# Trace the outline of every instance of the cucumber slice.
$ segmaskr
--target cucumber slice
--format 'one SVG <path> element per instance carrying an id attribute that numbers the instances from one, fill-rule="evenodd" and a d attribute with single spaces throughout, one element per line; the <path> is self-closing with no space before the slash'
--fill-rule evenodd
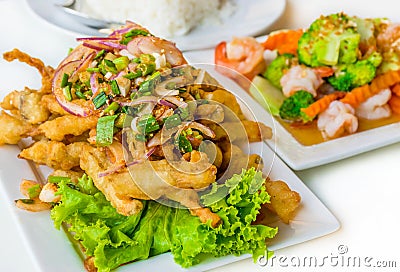
<path id="1" fill-rule="evenodd" d="M 273 115 L 275 116 L 279 116 L 279 109 L 282 104 L 285 97 L 281 90 L 272 85 L 268 80 L 260 76 L 256 76 L 253 80 L 251 85 L 249 91 L 253 98 Z"/>

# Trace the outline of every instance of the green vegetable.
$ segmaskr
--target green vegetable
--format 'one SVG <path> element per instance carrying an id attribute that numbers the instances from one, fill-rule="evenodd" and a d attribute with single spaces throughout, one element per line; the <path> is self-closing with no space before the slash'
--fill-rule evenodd
<path id="1" fill-rule="evenodd" d="M 278 55 L 268 66 L 266 70 L 263 74 L 263 76 L 269 80 L 274 86 L 280 89 L 282 88 L 281 83 L 280 85 L 280 80 L 284 73 L 284 72 L 290 68 L 294 55 L 290 54 L 281 54 L 283 55 Z"/>
<path id="2" fill-rule="evenodd" d="M 114 113 L 119 109 L 119 105 L 118 102 L 114 102 L 116 101 L 112 102 L 105 110 L 104 108 L 104 113 L 109 113 L 113 114 Z"/>
<path id="3" fill-rule="evenodd" d="M 361 86 L 368 83 L 372 81 L 376 74 L 376 67 L 371 61 L 367 60 L 362 60 L 352 64 L 340 66 L 333 76 L 326 79 L 336 90 L 343 91 L 351 91 L 353 88 Z"/>
<path id="4" fill-rule="evenodd" d="M 111 87 L 111 91 L 112 89 L 113 94 L 117 95 L 121 94 L 118 84 L 116 80 L 112 80 L 111 82 L 110 80 Z"/>
<path id="5" fill-rule="evenodd" d="M 62 88 L 66 87 L 68 84 L 69 75 L 65 73 L 64 72 L 60 86 Z"/>
<path id="6" fill-rule="evenodd" d="M 190 152 L 194 149 L 193 148 L 191 144 L 191 143 L 183 133 L 181 133 L 176 139 L 175 144 L 179 151 L 183 154 L 188 153 L 186 152 Z"/>
<path id="7" fill-rule="evenodd" d="M 130 216 L 123 216 L 117 213 L 102 193 L 94 187 L 92 179 L 85 175 L 81 178 L 75 188 L 71 188 L 66 181 L 60 182 L 58 192 L 61 196 L 61 202 L 52 209 L 51 214 L 55 227 L 59 229 L 62 222 L 66 222 L 70 231 L 74 233 L 74 238 L 80 241 L 88 256 L 94 256 L 94 263 L 99 272 L 109 271 L 125 263 L 138 260 L 143 260 L 155 255 L 170 251 L 178 264 L 184 267 L 188 267 L 198 263 L 209 257 L 217 257 L 231 254 L 235 255 L 250 253 L 256 258 L 267 251 L 265 239 L 274 237 L 278 229 L 262 225 L 252 225 L 261 206 L 270 200 L 263 184 L 264 180 L 261 173 L 251 169 L 233 176 L 223 185 L 214 184 L 210 193 L 202 197 L 205 203 L 211 198 L 216 200 L 210 202 L 210 208 L 220 216 L 223 222 L 218 228 L 212 228 L 209 223 L 205 224 L 200 222 L 199 218 L 191 215 L 188 209 L 168 207 L 154 201 L 143 201 L 144 208 L 139 214 Z"/>
<path id="8" fill-rule="evenodd" d="M 98 109 L 104 105 L 105 105 L 107 100 L 107 96 L 105 92 L 103 91 L 101 92 L 95 97 L 94 97 L 92 101 L 96 109 Z"/>
<path id="9" fill-rule="evenodd" d="M 130 31 L 123 35 L 121 40 L 120 43 L 125 45 L 129 43 L 135 36 L 141 35 L 145 36 L 150 35 L 147 31 L 140 29 L 134 29 Z"/>
<path id="10" fill-rule="evenodd" d="M 165 119 L 164 123 L 164 127 L 167 129 L 170 129 L 179 125 L 182 123 L 180 116 L 178 114 L 174 114 Z"/>
<path id="11" fill-rule="evenodd" d="M 282 91 L 277 88 L 271 84 L 268 80 L 264 78 L 259 76 L 255 76 L 249 89 L 250 94 L 252 95 L 254 99 L 258 102 L 274 116 L 279 116 L 279 109 L 286 97 L 283 95 Z"/>
<path id="12" fill-rule="evenodd" d="M 70 85 L 65 86 L 62 90 L 63 90 L 63 94 L 67 101 L 72 101 L 72 95 Z"/>
<path id="13" fill-rule="evenodd" d="M 62 181 L 66 182 L 70 182 L 71 180 L 72 179 L 68 177 L 58 176 L 50 176 L 52 175 L 48 176 L 47 181 L 50 183 L 58 183 Z"/>
<path id="14" fill-rule="evenodd" d="M 298 57 L 300 62 L 309 66 L 314 67 L 327 65 L 348 64 L 356 62 L 359 54 L 359 50 L 360 34 L 357 33 L 357 25 L 353 18 L 349 17 L 343 13 L 339 13 L 326 16 L 322 16 L 313 22 L 300 38 L 298 44 Z"/>
<path id="15" fill-rule="evenodd" d="M 129 58 L 126 56 L 122 56 L 117 58 L 112 61 L 114 64 L 117 70 L 120 71 L 124 70 L 128 65 L 129 63 Z"/>
<path id="16" fill-rule="evenodd" d="M 33 199 L 34 198 L 38 197 L 40 193 L 41 189 L 40 185 L 38 184 L 37 184 L 33 186 L 29 188 L 28 187 L 28 192 L 29 198 Z"/>
<path id="17" fill-rule="evenodd" d="M 114 129 L 114 122 L 117 117 L 117 115 L 113 115 L 109 116 L 104 116 L 99 118 L 97 123 L 96 132 L 96 142 L 97 146 L 106 146 L 111 145 L 113 141 Z"/>
<path id="18" fill-rule="evenodd" d="M 148 134 L 157 130 L 161 128 L 160 127 L 157 121 L 153 115 L 149 114 L 142 116 L 138 121 L 137 127 L 140 132 L 144 134 Z"/>
<path id="19" fill-rule="evenodd" d="M 296 92 L 292 95 L 284 100 L 279 110 L 279 114 L 282 119 L 293 121 L 301 121 L 306 122 L 311 121 L 309 117 L 301 111 L 301 108 L 305 108 L 309 106 L 309 105 L 315 101 L 311 93 L 301 90 Z"/>
<path id="20" fill-rule="evenodd" d="M 129 72 L 129 73 L 123 76 L 124 77 L 128 79 L 132 80 L 141 76 L 142 76 L 142 72 L 141 70 L 137 70 L 137 71 L 133 73 L 134 72 Z"/>

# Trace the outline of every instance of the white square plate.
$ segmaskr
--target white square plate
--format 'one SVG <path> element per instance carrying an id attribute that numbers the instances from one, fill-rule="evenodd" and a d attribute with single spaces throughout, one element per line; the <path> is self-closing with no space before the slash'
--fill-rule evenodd
<path id="1" fill-rule="evenodd" d="M 285 163 L 294 170 L 302 170 L 326 164 L 391 144 L 400 141 L 400 122 L 391 124 L 361 132 L 313 145 L 307 146 L 301 144 L 278 122 L 260 105 L 246 92 L 233 83 L 230 82 L 232 91 L 246 103 L 251 105 L 251 108 L 257 119 L 274 128 L 274 139 L 266 143 L 274 150 Z M 190 63 L 195 66 L 198 63 L 214 63 L 214 50 L 205 50 L 201 51 L 187 52 L 185 55 Z M 225 84 L 230 81 L 217 74 L 212 74 Z M 266 36 L 257 38 L 260 41 L 264 41 Z"/>
<path id="2" fill-rule="evenodd" d="M 75 250 L 73 248 L 78 248 L 77 244 L 69 239 L 67 233 L 55 229 L 48 212 L 30 213 L 19 209 L 14 206 L 14 200 L 22 197 L 19 191 L 19 183 L 22 178 L 38 179 L 35 175 L 47 173 L 47 169 L 42 167 L 38 168 L 23 160 L 18 159 L 19 148 L 15 146 L 1 146 L 0 151 L 0 159 L 2 166 L 0 173 L 0 189 L 4 193 L 16 219 L 16 224 L 19 228 L 34 261 L 39 271 L 82 271 L 83 264 L 79 249 Z M 269 147 L 265 142 L 251 144 L 249 152 L 258 154 L 263 158 L 264 166 L 263 172 L 274 180 L 283 180 L 294 190 L 300 194 L 302 199 L 300 208 L 294 220 L 288 225 L 282 223 L 276 218 L 268 219 L 270 226 L 278 226 L 279 231 L 276 237 L 270 241 L 269 249 L 276 250 L 303 242 L 332 233 L 338 229 L 340 225 L 335 217 L 289 168 Z M 155 271 L 162 267 L 164 271 L 202 271 L 214 268 L 249 257 L 249 254 L 238 257 L 230 256 L 205 260 L 204 262 L 189 269 L 183 269 L 174 262 L 171 254 L 167 253 L 146 260 L 133 263 L 120 267 L 117 271 Z M 249 111 L 245 113 L 249 119 L 254 118 L 267 124 L 274 123 L 272 118 L 253 100 L 249 96 L 239 93 L 241 105 L 245 104 L 253 112 L 253 117 Z M 237 94 L 241 91 L 234 83 L 219 76 L 218 74 L 212 73 L 227 89 Z"/>

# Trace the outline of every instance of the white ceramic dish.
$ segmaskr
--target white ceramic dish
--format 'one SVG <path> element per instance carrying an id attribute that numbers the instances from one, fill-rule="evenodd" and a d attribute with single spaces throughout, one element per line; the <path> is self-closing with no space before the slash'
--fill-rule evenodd
<path id="1" fill-rule="evenodd" d="M 82 271 L 83 263 L 78 252 L 73 249 L 75 244 L 70 241 L 64 231 L 58 231 L 54 228 L 48 212 L 36 213 L 31 213 L 17 209 L 14 205 L 14 200 L 22 197 L 19 191 L 19 183 L 22 178 L 35 179 L 35 167 L 23 160 L 16 159 L 20 149 L 16 146 L 1 146 L 0 151 L 0 159 L 2 166 L 0 173 L 0 189 L 5 195 L 15 218 L 16 223 L 36 265 L 38 271 Z M 270 241 L 269 248 L 275 250 L 307 241 L 336 231 L 340 225 L 336 218 L 286 165 L 275 154 L 265 142 L 251 144 L 249 152 L 260 154 L 264 162 L 264 173 L 269 175 L 273 180 L 284 180 L 291 188 L 299 193 L 302 197 L 301 208 L 293 221 L 288 225 L 282 223 L 276 218 L 268 218 L 269 226 L 279 226 L 278 235 Z M 249 255 L 244 255 L 239 257 L 229 256 L 216 259 L 210 259 L 187 270 L 183 269 L 174 263 L 172 256 L 167 253 L 142 261 L 122 266 L 117 271 L 156 271 L 161 267 L 166 271 L 202 271 L 214 268 L 249 257 Z M 219 75 L 210 69 L 206 69 L 224 86 L 241 97 L 240 104 L 254 112 L 253 117 L 249 111 L 244 111 L 248 118 L 253 118 L 266 123 L 275 123 L 249 96 L 243 95 L 235 83 Z M 38 168 L 42 172 L 47 172 L 45 168 Z M 211 66 L 198 65 L 205 69 Z M 1 92 L 0 97 L 5 96 Z"/>
<path id="2" fill-rule="evenodd" d="M 261 34 L 282 15 L 286 5 L 286 0 L 254 0 L 250 1 L 242 0 L 237 0 L 237 10 L 233 16 L 226 20 L 223 24 L 214 26 L 202 26 L 195 29 L 185 36 L 177 37 L 173 39 L 181 50 L 189 50 L 210 48 L 214 46 L 222 39 L 229 39 L 233 36 L 252 36 Z M 77 37 L 76 33 L 87 35 L 94 35 L 98 36 L 99 32 L 95 29 L 83 25 L 76 21 L 66 13 L 59 8 L 53 5 L 53 1 L 43 0 L 26 0 L 28 5 L 39 17 L 52 24 L 72 32 Z"/>
<path id="3" fill-rule="evenodd" d="M 377 128 L 357 133 L 318 144 L 307 146 L 301 144 L 281 125 L 277 122 L 271 122 L 271 115 L 257 103 L 253 104 L 252 109 L 255 114 L 260 120 L 269 125 L 274 125 L 275 129 L 275 136 L 274 141 L 268 141 L 267 143 L 279 156 L 289 166 L 294 170 L 302 170 L 322 165 L 336 161 L 378 148 L 400 141 L 400 123 L 395 123 Z M 187 52 L 185 55 L 190 64 L 203 63 L 214 63 L 214 51 L 210 49 L 201 51 Z M 254 100 L 249 94 L 238 88 L 237 95 L 246 100 Z M 258 38 L 259 41 L 265 41 L 266 35 Z"/>

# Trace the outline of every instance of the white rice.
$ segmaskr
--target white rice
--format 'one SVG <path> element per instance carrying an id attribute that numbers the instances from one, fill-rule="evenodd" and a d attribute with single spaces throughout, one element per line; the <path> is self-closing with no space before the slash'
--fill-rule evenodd
<path id="1" fill-rule="evenodd" d="M 235 10 L 235 5 L 234 0 L 81 0 L 80 10 L 94 17 L 114 21 L 123 22 L 128 19 L 141 25 L 149 29 L 155 35 L 168 38 L 171 37 L 184 35 L 194 28 L 200 25 L 213 25 L 221 23 L 231 15 Z"/>

